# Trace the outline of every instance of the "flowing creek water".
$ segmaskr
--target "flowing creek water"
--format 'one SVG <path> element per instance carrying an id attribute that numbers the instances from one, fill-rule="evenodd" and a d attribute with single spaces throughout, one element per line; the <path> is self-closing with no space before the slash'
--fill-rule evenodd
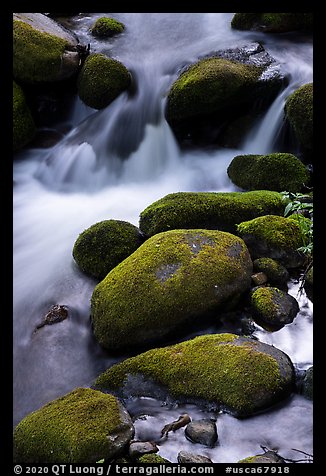
<path id="1" fill-rule="evenodd" d="M 70 25 L 83 44 L 91 43 L 91 52 L 102 52 L 122 61 L 133 74 L 135 86 L 133 95 L 123 93 L 107 109 L 96 111 L 82 104 L 77 97 L 65 121 L 72 130 L 56 146 L 47 149 L 27 148 L 17 154 L 14 163 L 14 342 L 14 425 L 28 413 L 79 386 L 90 386 L 101 372 L 129 355 L 112 356 L 100 348 L 93 337 L 89 318 L 90 298 L 96 282 L 79 271 L 72 258 L 73 244 L 80 233 L 92 224 L 105 219 L 126 220 L 138 226 L 139 213 L 151 203 L 169 193 L 181 191 L 233 191 L 237 189 L 229 180 L 226 170 L 233 157 L 242 153 L 265 153 L 277 151 L 277 141 L 282 128 L 284 103 L 287 96 L 299 86 L 312 81 L 312 39 L 291 35 L 270 35 L 254 32 L 240 32 L 229 28 L 233 13 L 124 13 L 111 15 L 128 26 L 124 33 L 108 41 L 98 41 L 89 35 L 89 28 L 102 13 L 74 16 Z M 259 123 L 254 126 L 239 149 L 215 148 L 181 150 L 163 116 L 166 94 L 181 67 L 219 49 L 235 47 L 253 41 L 260 41 L 289 77 L 289 85 L 276 99 Z M 160 454 L 174 463 L 180 449 L 206 455 L 215 462 L 235 462 L 242 458 L 262 452 L 260 445 L 276 449 L 284 457 L 298 459 L 303 456 L 292 448 L 312 454 L 312 402 L 296 394 L 279 407 L 242 421 L 227 414 L 216 415 L 193 405 L 179 406 L 151 398 L 133 399 L 125 403 L 135 419 L 136 437 L 156 439 L 156 432 L 186 411 L 194 419 L 216 416 L 220 444 L 211 449 L 186 441 L 183 430 L 173 433 L 160 448 Z M 274 345 L 288 354 L 298 369 L 306 369 L 312 365 L 313 347 L 312 304 L 304 293 L 298 296 L 298 285 L 291 281 L 288 292 L 299 300 L 300 312 L 293 323 L 274 333 L 258 328 L 253 335 L 262 341 Z M 71 319 L 34 331 L 52 304 L 67 305 L 72 311 Z M 221 332 L 221 327 L 216 326 L 196 333 Z"/>

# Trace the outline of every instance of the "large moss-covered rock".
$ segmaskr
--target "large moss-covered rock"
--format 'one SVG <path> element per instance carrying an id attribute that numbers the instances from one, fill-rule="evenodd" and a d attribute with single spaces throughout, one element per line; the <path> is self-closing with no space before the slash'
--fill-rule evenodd
<path id="1" fill-rule="evenodd" d="M 298 250 L 299 247 L 303 246 L 302 235 L 300 227 L 297 220 L 273 215 L 265 215 L 239 224 L 237 228 L 239 236 L 241 236 L 248 247 L 253 260 L 257 258 L 268 257 L 278 261 L 287 268 L 295 268 L 300 266 L 305 262 L 305 257 Z"/>
<path id="2" fill-rule="evenodd" d="M 164 231 L 181 228 L 193 228 L 216 229 L 232 232 L 236 232 L 236 225 L 243 221 L 267 214 L 283 215 L 285 206 L 279 193 L 264 190 L 244 193 L 240 192 L 181 192 L 169 194 L 148 206 L 140 215 L 139 227 L 144 234 L 148 236 Z"/>
<path id="3" fill-rule="evenodd" d="M 311 150 L 313 147 L 313 83 L 308 83 L 299 88 L 288 97 L 285 106 L 285 114 L 299 142 L 304 149 Z"/>
<path id="4" fill-rule="evenodd" d="M 134 428 L 130 416 L 115 396 L 94 390 L 85 388 L 78 388 L 68 394 L 47 404 L 38 410 L 26 416 L 16 427 L 14 433 L 14 457 L 16 462 L 23 463 L 94 463 L 103 458 L 111 458 L 120 453 L 130 441 L 134 434 Z"/>
<path id="5" fill-rule="evenodd" d="M 30 111 L 25 99 L 25 96 L 20 86 L 19 87 L 15 81 L 13 83 L 13 150 L 15 151 L 29 143 L 33 138 L 35 134 L 36 130 L 33 118 Z"/>
<path id="6" fill-rule="evenodd" d="M 75 243 L 73 249 L 73 256 L 80 269 L 86 273 L 98 279 L 102 279 L 118 264 L 131 254 L 142 244 L 143 240 L 138 228 L 130 223 L 118 220 L 104 220 L 89 227 L 80 234 Z"/>
<path id="7" fill-rule="evenodd" d="M 171 123 L 175 123 L 198 116 L 225 110 L 251 101 L 254 90 L 262 70 L 252 65 L 245 65 L 238 62 L 232 61 L 226 59 L 214 57 L 202 60 L 192 65 L 184 72 L 180 76 L 171 87 L 168 95 L 166 113 L 167 120 Z"/>
<path id="8" fill-rule="evenodd" d="M 241 155 L 234 157 L 227 169 L 227 174 L 234 184 L 245 190 L 260 190 L 264 189 L 278 191 L 280 192 L 285 190 L 294 193 L 302 191 L 303 187 L 309 183 L 309 174 L 305 166 L 297 157 L 292 154 L 286 153 L 274 153 L 267 155 Z"/>
<path id="9" fill-rule="evenodd" d="M 79 55 L 76 49 L 77 41 L 75 37 L 56 22 L 50 18 L 40 13 L 30 13 L 26 14 L 20 13 L 14 14 L 13 29 L 13 70 L 14 78 L 19 81 L 33 84 L 43 82 L 51 82 L 66 79 L 70 77 L 77 72 L 79 64 Z"/>
<path id="10" fill-rule="evenodd" d="M 258 30 L 269 33 L 279 33 L 298 30 L 312 30 L 313 17 L 312 13 L 235 13 L 232 19 L 231 24 L 232 28 L 240 30 Z"/>
<path id="11" fill-rule="evenodd" d="M 223 306 L 232 305 L 250 286 L 252 263 L 247 249 L 243 241 L 237 237 L 228 233 L 212 230 L 176 230 L 158 234 L 150 238 L 131 255 L 116 267 L 96 286 L 91 299 L 91 316 L 95 335 L 100 344 L 109 349 L 116 349 L 129 346 L 146 344 L 160 339 L 188 320 L 200 320 L 202 316 Z"/>
<path id="12" fill-rule="evenodd" d="M 88 56 L 80 72 L 78 79 L 78 92 L 79 96 L 84 103 L 89 106 L 96 109 L 102 109 L 109 105 L 118 95 L 129 87 L 131 80 L 130 74 L 126 67 L 119 61 L 105 56 L 105 55 L 96 53 Z"/>
<path id="13" fill-rule="evenodd" d="M 253 315 L 256 322 L 268 330 L 277 330 L 281 328 L 286 324 L 290 324 L 299 312 L 299 305 L 296 299 L 287 293 L 275 287 L 258 287 L 251 295 L 250 302 Z"/>
<path id="14" fill-rule="evenodd" d="M 102 38 L 110 37 L 122 32 L 125 29 L 124 24 L 112 18 L 108 17 L 102 17 L 98 18 L 92 27 L 91 30 L 92 35 L 97 37 Z"/>
<path id="15" fill-rule="evenodd" d="M 179 400 L 193 403 L 197 399 L 208 402 L 228 411 L 237 416 L 247 416 L 259 411 L 288 396 L 293 389 L 294 381 L 294 369 L 289 357 L 277 348 L 252 339 L 231 334 L 215 334 L 196 337 L 189 341 L 163 348 L 153 349 L 126 360 L 113 366 L 98 377 L 96 384 L 99 388 L 121 390 L 127 385 L 128 393 L 145 394 L 151 395 L 153 390 L 150 385 L 140 384 L 136 377 L 142 377 L 145 381 L 155 383 L 161 386 L 162 390 Z"/>

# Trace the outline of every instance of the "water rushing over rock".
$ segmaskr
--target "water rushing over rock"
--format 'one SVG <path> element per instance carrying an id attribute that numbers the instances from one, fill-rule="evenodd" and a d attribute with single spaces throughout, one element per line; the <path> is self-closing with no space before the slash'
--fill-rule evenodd
<path id="1" fill-rule="evenodd" d="M 138 226 L 140 212 L 154 202 L 171 193 L 200 191 L 228 192 L 237 190 L 225 172 L 235 155 L 269 153 L 277 150 L 282 135 L 283 107 L 287 96 L 301 85 L 312 81 L 312 39 L 285 35 L 265 37 L 263 33 L 231 30 L 232 13 L 118 13 L 113 16 L 127 26 L 122 34 L 107 41 L 92 38 L 89 29 L 104 13 L 91 13 L 72 16 L 68 24 L 83 45 L 90 43 L 92 52 L 103 53 L 119 60 L 132 72 L 134 88 L 123 93 L 103 111 L 96 111 L 83 105 L 77 96 L 69 115 L 59 125 L 70 130 L 60 142 L 48 149 L 27 148 L 16 154 L 14 165 L 14 211 L 13 222 L 14 244 L 14 425 L 30 412 L 80 386 L 91 386 L 99 374 L 130 355 L 113 355 L 101 349 L 94 339 L 89 318 L 91 295 L 98 281 L 84 275 L 73 262 L 72 253 L 74 242 L 80 233 L 95 223 L 104 220 L 124 220 Z M 164 116 L 166 98 L 170 87 L 184 67 L 213 51 L 232 49 L 251 42 L 263 42 L 265 50 L 279 63 L 282 74 L 289 78 L 289 85 L 251 128 L 241 146 L 235 149 L 211 145 L 207 147 L 180 147 Z M 189 413 L 192 419 L 217 418 L 219 441 L 216 447 L 193 451 L 193 444 L 185 438 L 183 429 L 170 434 L 160 447 L 159 455 L 175 463 L 180 451 L 203 455 L 215 462 L 233 462 L 261 452 L 260 445 L 277 449 L 282 457 L 299 459 L 291 447 L 312 453 L 312 402 L 297 394 L 278 409 L 244 420 L 238 420 L 229 415 L 204 412 L 194 405 L 174 407 L 158 400 L 138 399 L 127 401 L 128 410 L 135 416 L 146 415 L 135 421 L 136 439 L 144 441 L 182 413 Z M 312 305 L 304 293 L 298 298 L 300 309 L 294 323 L 272 334 L 256 326 L 254 336 L 262 342 L 271 344 L 288 354 L 297 369 L 305 370 L 312 365 Z M 48 325 L 32 333 L 53 304 L 64 303 L 69 309 L 69 318 L 56 325 Z M 185 339 L 204 333 L 229 332 L 217 323 L 201 330 L 191 329 Z M 296 297 L 297 285 L 290 281 L 290 294 Z"/>

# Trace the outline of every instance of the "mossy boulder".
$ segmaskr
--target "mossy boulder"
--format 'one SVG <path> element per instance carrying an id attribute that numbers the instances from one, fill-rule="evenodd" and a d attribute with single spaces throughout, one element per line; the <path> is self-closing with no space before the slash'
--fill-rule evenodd
<path id="1" fill-rule="evenodd" d="M 131 418 L 128 413 L 116 397 L 95 390 L 84 388 L 78 388 L 68 394 L 47 404 L 38 410 L 26 416 L 16 427 L 14 431 L 14 458 L 17 463 L 94 463 L 101 459 L 111 458 L 123 451 L 134 435 L 134 429 Z"/>
<path id="2" fill-rule="evenodd" d="M 266 257 L 274 259 L 278 261 L 287 268 L 296 268 L 302 266 L 305 260 L 304 255 L 298 251 L 299 247 L 303 246 L 303 241 L 300 226 L 296 220 L 279 216 L 271 215 L 265 215 L 251 220 L 240 223 L 237 228 L 238 233 L 245 242 L 250 252 L 252 259 Z"/>
<path id="3" fill-rule="evenodd" d="M 108 17 L 102 17 L 97 19 L 91 29 L 91 32 L 93 36 L 101 38 L 111 37 L 124 31 L 125 27 L 124 24 L 112 18 Z"/>
<path id="4" fill-rule="evenodd" d="M 146 236 L 151 236 L 163 231 L 167 231 L 172 229 L 187 228 L 217 229 L 234 233 L 236 230 L 236 225 L 243 221 L 267 214 L 283 215 L 285 206 L 280 193 L 269 191 L 264 191 L 240 192 L 180 192 L 169 194 L 148 206 L 140 215 L 139 228 Z"/>
<path id="5" fill-rule="evenodd" d="M 222 307 L 231 307 L 250 286 L 252 263 L 247 249 L 243 241 L 237 237 L 228 233 L 212 230 L 175 230 L 158 234 L 150 238 L 131 255 L 117 266 L 95 287 L 91 301 L 91 317 L 95 336 L 101 345 L 109 349 L 116 349 L 147 344 L 159 340 L 188 321 L 200 321 L 203 316 Z"/>
<path id="6" fill-rule="evenodd" d="M 287 98 L 285 105 L 285 115 L 294 131 L 297 139 L 300 144 L 304 149 L 311 150 L 313 149 L 313 83 L 308 83 L 299 88 Z"/>
<path id="7" fill-rule="evenodd" d="M 290 278 L 288 270 L 282 265 L 277 261 L 271 258 L 258 258 L 253 261 L 253 265 L 254 271 L 259 272 L 263 272 L 266 276 L 269 284 L 273 286 L 281 287 L 285 287 Z"/>
<path id="8" fill-rule="evenodd" d="M 235 13 L 232 19 L 231 24 L 232 28 L 240 30 L 257 30 L 269 33 L 279 33 L 302 30 L 312 30 L 313 22 L 313 17 L 312 13 Z"/>
<path id="9" fill-rule="evenodd" d="M 296 299 L 287 293 L 275 287 L 259 287 L 252 292 L 250 300 L 251 308 L 254 320 L 263 327 L 268 330 L 277 330 L 283 327 L 284 325 L 292 323 L 299 311 L 299 305 Z"/>
<path id="10" fill-rule="evenodd" d="M 123 388 L 127 387 L 129 393 L 142 394 L 151 396 L 153 391 L 150 385 L 140 385 L 136 377 L 160 386 L 162 391 L 182 402 L 206 402 L 240 417 L 248 416 L 264 409 L 288 396 L 293 391 L 294 379 L 294 370 L 290 359 L 285 353 L 274 347 L 249 338 L 230 334 L 212 334 L 197 337 L 191 340 L 163 348 L 153 349 L 114 365 L 98 377 L 95 384 L 99 388 L 123 392 Z"/>
<path id="11" fill-rule="evenodd" d="M 222 58 L 212 58 L 204 59 L 192 65 L 185 71 L 180 76 L 173 84 L 168 94 L 166 110 L 166 117 L 169 123 L 173 124 L 198 116 L 219 112 L 225 112 L 230 108 L 238 106 L 252 101 L 254 91 L 261 73 L 262 69 L 252 65 L 246 65 L 239 62 L 232 61 Z"/>
<path id="12" fill-rule="evenodd" d="M 17 81 L 25 83 L 34 84 L 64 80 L 76 74 L 79 66 L 79 55 L 76 48 L 77 44 L 77 39 L 56 22 L 50 18 L 40 13 L 32 13 L 24 14 L 14 14 L 13 29 L 13 71 L 14 77 Z"/>
<path id="13" fill-rule="evenodd" d="M 19 149 L 27 144 L 32 140 L 35 135 L 36 129 L 34 121 L 29 108 L 26 102 L 24 93 L 20 86 L 13 80 L 13 150 L 15 151 Z"/>
<path id="14" fill-rule="evenodd" d="M 313 266 L 311 266 L 307 273 L 305 277 L 304 285 L 304 289 L 308 298 L 312 301 L 313 301 Z"/>
<path id="15" fill-rule="evenodd" d="M 82 232 L 77 239 L 73 248 L 73 257 L 80 269 L 87 274 L 98 279 L 103 279 L 113 268 L 130 255 L 143 243 L 143 239 L 138 228 L 130 223 L 119 220 L 104 220 L 93 225 Z"/>
<path id="16" fill-rule="evenodd" d="M 129 87 L 131 80 L 131 75 L 125 66 L 119 61 L 105 56 L 105 55 L 96 53 L 88 56 L 80 72 L 78 79 L 78 93 L 81 100 L 90 107 L 97 109 L 101 109 L 107 107 L 118 95 Z"/>
<path id="17" fill-rule="evenodd" d="M 274 451 L 270 450 L 262 454 L 260 454 L 248 457 L 237 462 L 240 463 L 249 463 L 266 464 L 285 463 L 287 462 Z"/>
<path id="18" fill-rule="evenodd" d="M 241 155 L 234 157 L 227 169 L 227 173 L 232 182 L 239 187 L 245 190 L 272 190 L 280 192 L 286 190 L 293 193 L 301 192 L 305 185 L 309 184 L 309 173 L 304 164 L 295 156 L 289 153 L 273 153 L 266 155 Z"/>

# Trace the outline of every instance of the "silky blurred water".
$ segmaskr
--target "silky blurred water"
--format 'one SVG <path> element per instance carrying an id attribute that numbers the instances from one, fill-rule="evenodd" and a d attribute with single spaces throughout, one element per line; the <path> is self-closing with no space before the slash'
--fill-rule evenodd
<path id="1" fill-rule="evenodd" d="M 107 41 L 96 40 L 89 34 L 89 28 L 102 13 L 75 16 L 69 24 L 83 44 L 91 43 L 92 52 L 102 52 L 122 61 L 132 73 L 135 83 L 134 94 L 123 93 L 109 106 L 100 112 L 85 106 L 77 97 L 69 115 L 68 123 L 71 129 L 60 143 L 49 149 L 26 149 L 16 155 L 14 163 L 13 222 L 14 244 L 14 424 L 18 423 L 26 414 L 79 386 L 90 386 L 99 373 L 125 356 L 111 356 L 97 345 L 93 337 L 89 320 L 90 298 L 96 282 L 79 271 L 72 258 L 72 247 L 79 233 L 94 223 L 106 219 L 126 220 L 138 226 L 139 213 L 151 203 L 169 193 L 181 191 L 231 191 L 236 189 L 227 176 L 226 170 L 233 157 L 242 153 L 266 153 L 274 150 L 277 136 L 282 125 L 284 100 L 299 85 L 312 81 L 312 40 L 283 35 L 264 35 L 260 33 L 235 31 L 230 28 L 232 13 L 119 13 L 110 15 L 126 24 L 126 29 L 122 34 Z M 239 149 L 218 148 L 181 150 L 163 115 L 166 95 L 180 68 L 218 49 L 239 46 L 249 41 L 260 41 L 280 63 L 283 71 L 290 79 L 289 85 L 279 96 L 261 121 L 254 126 Z M 280 447 L 285 455 L 292 455 L 289 444 L 309 452 L 311 448 L 312 403 L 296 395 L 284 408 L 240 422 L 229 415 L 218 415 L 222 443 L 211 452 L 198 447 L 198 453 L 209 455 L 216 462 L 230 462 L 260 451 L 259 443 Z M 292 324 L 272 334 L 258 328 L 254 335 L 260 340 L 276 346 L 288 354 L 298 368 L 307 369 L 312 363 L 312 304 L 303 293 L 300 299 L 300 313 Z M 67 305 L 71 311 L 70 318 L 58 324 L 33 331 L 52 304 Z M 162 446 L 160 454 L 176 462 L 176 446 L 181 449 L 194 447 L 177 433 Z M 163 407 L 157 401 L 155 409 L 156 419 L 172 421 L 180 410 Z M 147 419 L 136 425 L 139 435 L 152 417 L 149 413 Z M 293 284 L 289 290 L 294 296 L 297 287 Z M 193 408 L 193 414 L 198 415 L 201 410 Z"/>

